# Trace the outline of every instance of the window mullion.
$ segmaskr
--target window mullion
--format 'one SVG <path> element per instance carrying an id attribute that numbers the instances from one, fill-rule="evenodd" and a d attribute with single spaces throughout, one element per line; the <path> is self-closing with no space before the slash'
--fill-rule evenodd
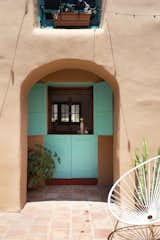
<path id="1" fill-rule="evenodd" d="M 61 105 L 62 104 L 58 103 L 58 123 L 62 122 L 61 121 Z"/>
<path id="2" fill-rule="evenodd" d="M 71 108 L 72 104 L 70 104 L 69 107 L 69 123 L 71 123 L 71 119 L 72 115 L 71 117 L 72 112 L 71 114 Z"/>

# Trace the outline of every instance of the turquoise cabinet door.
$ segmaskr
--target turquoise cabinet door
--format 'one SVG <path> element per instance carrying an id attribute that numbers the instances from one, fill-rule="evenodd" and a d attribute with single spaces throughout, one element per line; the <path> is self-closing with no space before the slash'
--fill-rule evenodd
<path id="1" fill-rule="evenodd" d="M 43 84 L 37 84 L 33 86 L 29 93 L 28 100 L 28 134 L 31 135 L 42 135 L 46 133 L 46 86 Z"/>
<path id="2" fill-rule="evenodd" d="M 96 178 L 97 176 L 97 164 L 98 154 L 97 147 L 98 149 L 97 142 L 97 137 L 93 135 L 79 135 L 77 136 L 73 135 L 72 138 L 72 178 Z"/>
<path id="3" fill-rule="evenodd" d="M 45 146 L 52 151 L 53 155 L 55 151 L 58 153 L 61 159 L 61 163 L 59 165 L 56 161 L 56 165 L 53 178 L 71 178 L 71 136 L 67 135 L 46 135 L 45 138 Z"/>
<path id="4" fill-rule="evenodd" d="M 109 85 L 105 82 L 101 82 L 99 83 L 95 83 L 94 86 L 94 134 L 99 135 L 112 135 L 113 133 L 113 114 L 112 91 Z"/>
<path id="5" fill-rule="evenodd" d="M 97 137 L 93 135 L 46 135 L 45 138 L 45 146 L 49 149 L 54 153 L 56 151 L 59 155 L 61 159 L 61 164 L 56 163 L 56 167 L 54 173 L 54 178 L 96 178 L 97 176 L 97 150 L 98 146 L 97 145 Z"/>

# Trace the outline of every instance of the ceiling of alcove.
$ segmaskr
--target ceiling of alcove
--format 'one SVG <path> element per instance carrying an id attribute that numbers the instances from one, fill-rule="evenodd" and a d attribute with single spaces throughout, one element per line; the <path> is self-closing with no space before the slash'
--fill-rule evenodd
<path id="1" fill-rule="evenodd" d="M 104 80 L 98 76 L 97 75 L 87 71 L 78 69 L 65 69 L 63 70 L 59 70 L 61 71 L 54 72 L 48 75 L 39 81 L 40 83 L 53 82 L 100 82 Z"/>

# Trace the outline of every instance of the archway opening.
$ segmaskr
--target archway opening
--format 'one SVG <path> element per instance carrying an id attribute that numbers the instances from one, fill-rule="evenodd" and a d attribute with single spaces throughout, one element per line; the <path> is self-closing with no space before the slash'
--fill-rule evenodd
<path id="1" fill-rule="evenodd" d="M 26 126 L 22 133 L 22 137 L 25 137 L 23 152 L 25 152 L 25 158 L 27 158 L 27 145 L 33 146 L 36 143 L 40 143 L 53 152 L 56 151 L 60 156 L 61 160 L 61 164 L 56 166 L 54 178 L 49 181 L 50 184 L 55 184 L 55 180 L 60 183 L 60 179 L 65 184 L 70 180 L 74 180 L 78 181 L 77 184 L 87 184 L 88 179 L 91 185 L 97 183 L 104 186 L 110 187 L 112 184 L 117 174 L 118 177 L 118 163 L 116 159 L 115 148 L 118 149 L 118 120 L 119 116 L 118 109 L 118 89 L 114 87 L 115 83 L 111 84 L 113 79 L 107 72 L 108 78 L 112 80 L 108 81 L 107 77 L 103 77 L 103 72 L 101 68 L 101 74 L 98 74 L 83 66 L 72 68 L 66 67 L 61 67 L 50 73 L 38 78 L 37 80 L 30 78 L 30 84 L 23 84 L 22 88 L 23 96 L 22 103 L 23 107 L 22 122 L 22 126 Z M 80 90 L 81 89 L 92 89 L 93 95 L 93 124 L 93 128 L 90 129 L 85 121 L 83 134 L 78 132 L 63 134 L 63 132 L 57 134 L 47 132 L 49 131 L 48 96 L 48 88 L 63 88 Z M 26 190 L 26 177 L 27 159 L 22 159 L 23 172 L 22 176 L 22 200 L 26 202 L 24 192 Z M 81 102 L 79 98 L 76 102 L 77 103 Z M 51 195 L 49 200 L 53 200 Z M 80 122 L 78 127 L 80 128 Z M 99 68 L 96 64 L 97 69 Z M 79 116 L 80 118 L 84 116 Z"/>

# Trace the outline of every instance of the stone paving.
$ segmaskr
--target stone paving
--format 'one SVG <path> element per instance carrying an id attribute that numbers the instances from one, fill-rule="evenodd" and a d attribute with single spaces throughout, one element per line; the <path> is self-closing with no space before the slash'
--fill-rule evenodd
<path id="1" fill-rule="evenodd" d="M 28 201 L 27 203 L 20 213 L 0 213 L 0 240 L 106 240 L 108 235 L 113 228 L 114 220 L 107 209 L 106 196 L 105 192 L 97 186 L 48 186 L 40 191 L 33 191 L 28 194 Z"/>

